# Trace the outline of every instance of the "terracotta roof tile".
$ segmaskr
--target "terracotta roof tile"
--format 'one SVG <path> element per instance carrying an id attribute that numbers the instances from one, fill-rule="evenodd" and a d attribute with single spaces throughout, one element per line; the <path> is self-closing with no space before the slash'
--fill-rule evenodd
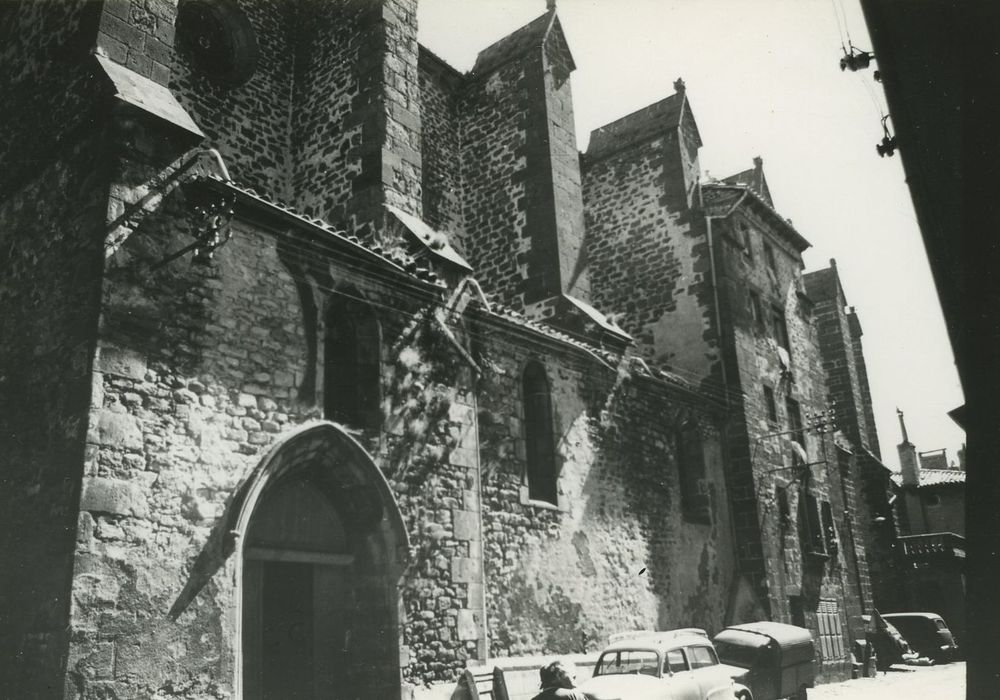
<path id="1" fill-rule="evenodd" d="M 333 237 L 385 262 L 389 265 L 422 281 L 437 286 L 445 286 L 433 271 L 413 258 L 398 251 L 384 250 L 379 244 L 362 242 L 357 236 L 338 230 L 324 220 L 299 213 L 289 206 L 264 194 L 259 193 L 250 188 L 244 187 L 215 174 L 210 174 L 193 178 L 195 182 L 202 181 L 211 183 L 215 186 L 234 191 L 259 205 L 279 211 L 303 225 L 322 231 L 324 235 Z"/>
<path id="2" fill-rule="evenodd" d="M 964 484 L 966 480 L 966 474 L 964 470 L 956 469 L 921 469 L 919 473 L 920 477 L 919 488 L 935 486 L 955 484 Z M 893 473 L 891 477 L 898 487 L 902 485 L 902 475 L 898 473 Z"/>

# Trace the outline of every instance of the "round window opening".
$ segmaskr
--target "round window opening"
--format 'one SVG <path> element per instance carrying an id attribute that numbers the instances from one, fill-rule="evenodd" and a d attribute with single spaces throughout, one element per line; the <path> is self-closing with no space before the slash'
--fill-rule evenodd
<path id="1" fill-rule="evenodd" d="M 257 65 L 259 50 L 251 24 L 244 13 L 233 0 L 182 0 L 178 7 L 177 32 L 183 47 L 192 57 L 197 67 L 213 80 L 229 87 L 235 87 L 245 84 L 254 73 Z"/>

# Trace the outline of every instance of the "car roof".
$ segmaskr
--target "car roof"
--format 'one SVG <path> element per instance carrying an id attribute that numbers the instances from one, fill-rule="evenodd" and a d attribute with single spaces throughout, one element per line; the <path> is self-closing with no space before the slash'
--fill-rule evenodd
<path id="1" fill-rule="evenodd" d="M 939 614 L 926 612 L 905 612 L 901 613 L 882 613 L 883 618 L 897 619 L 909 617 L 916 617 L 933 619 L 937 619 L 941 617 Z"/>
<path id="2" fill-rule="evenodd" d="M 788 624 L 766 621 L 755 622 L 729 626 L 719 634 L 732 630 L 759 635 L 772 639 L 782 645 L 787 645 L 805 643 L 812 643 L 812 634 L 808 629 Z"/>
<path id="3" fill-rule="evenodd" d="M 695 645 L 702 646 L 713 646 L 706 632 L 696 628 L 687 628 L 678 630 L 664 631 L 637 631 L 612 635 L 611 642 L 605 647 L 604 652 L 631 649 L 646 649 L 654 651 L 661 651 L 678 647 Z"/>

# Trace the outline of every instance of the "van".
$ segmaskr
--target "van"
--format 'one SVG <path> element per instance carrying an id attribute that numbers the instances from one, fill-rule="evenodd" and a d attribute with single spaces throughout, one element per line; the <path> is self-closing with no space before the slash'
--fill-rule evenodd
<path id="1" fill-rule="evenodd" d="M 882 617 L 896 627 L 912 649 L 922 656 L 926 656 L 938 663 L 944 663 L 958 658 L 959 649 L 950 630 L 944 620 L 938 614 L 926 612 L 883 613 Z"/>

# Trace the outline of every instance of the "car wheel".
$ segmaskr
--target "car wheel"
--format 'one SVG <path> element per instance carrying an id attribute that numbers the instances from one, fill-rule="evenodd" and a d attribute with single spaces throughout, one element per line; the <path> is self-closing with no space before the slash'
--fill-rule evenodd
<path id="1" fill-rule="evenodd" d="M 795 694 L 790 697 L 790 700 L 807 700 L 808 693 L 808 689 L 805 687 L 801 687 Z"/>
<path id="2" fill-rule="evenodd" d="M 737 693 L 736 698 L 738 700 L 753 700 L 751 694 L 747 691 L 741 691 Z"/>

